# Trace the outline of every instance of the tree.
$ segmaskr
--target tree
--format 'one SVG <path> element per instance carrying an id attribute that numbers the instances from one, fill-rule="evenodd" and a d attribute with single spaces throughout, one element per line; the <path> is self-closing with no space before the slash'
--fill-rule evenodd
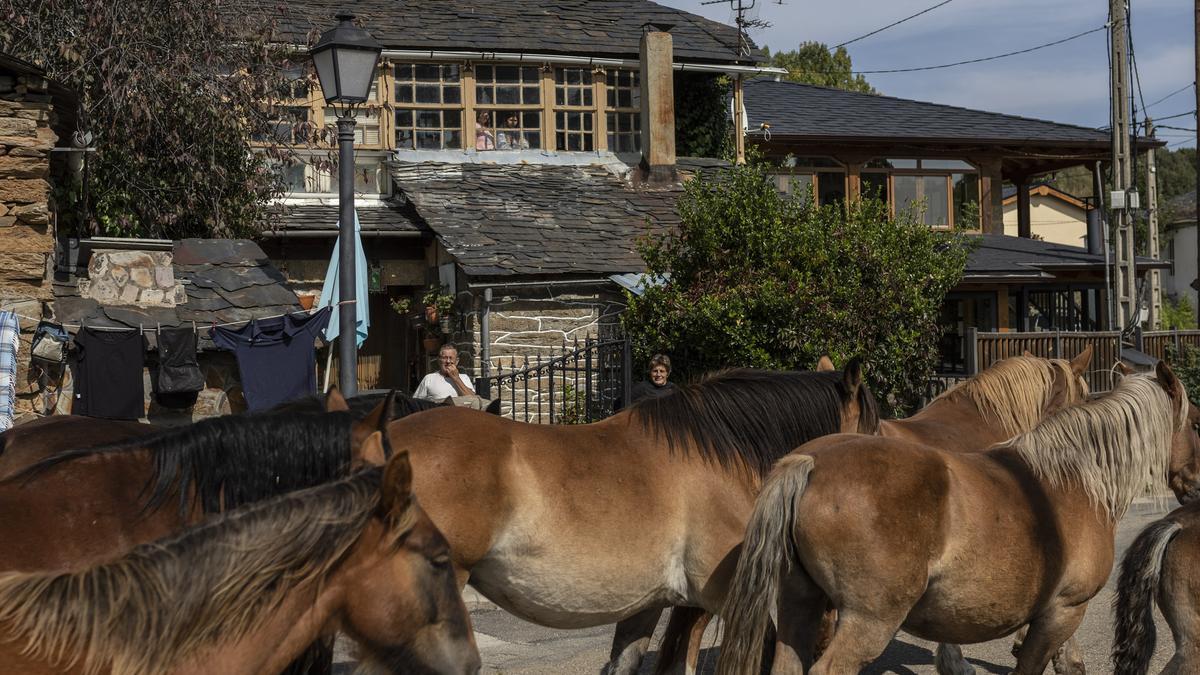
<path id="1" fill-rule="evenodd" d="M 287 56 L 272 47 L 270 22 L 233 11 L 229 2 L 198 3 L 185 0 L 37 0 L 0 0 L 0 48 L 45 67 L 48 76 L 77 92 L 80 101 L 75 113 L 81 129 L 93 134 L 95 151 L 88 156 L 87 185 L 59 186 L 60 230 L 77 233 L 171 238 L 250 235 L 265 227 L 270 199 L 282 193 L 282 182 L 264 154 L 252 151 L 251 137 L 272 137 L 271 101 L 288 79 L 282 66 Z M 88 204 L 62 205 L 62 201 L 85 199 Z M 94 220 L 73 218 L 80 213 L 92 213 Z M 288 155 L 288 148 L 276 148 L 276 157 Z"/>
<path id="2" fill-rule="evenodd" d="M 854 74 L 850 55 L 844 47 L 839 47 L 832 51 L 822 42 L 802 42 L 796 50 L 771 54 L 769 49 L 764 47 L 764 51 L 770 60 L 771 65 L 786 69 L 789 73 L 784 76 L 785 80 L 871 94 L 877 93 L 862 75 Z"/>
<path id="3" fill-rule="evenodd" d="M 869 381 L 882 402 L 891 401 L 893 410 L 914 404 L 934 366 L 940 329 L 938 316 L 945 295 L 961 278 L 971 243 L 965 235 L 931 231 L 911 211 L 892 216 L 886 204 L 874 199 L 819 208 L 811 199 L 781 195 L 762 164 L 752 163 L 688 181 L 678 207 L 683 221 L 677 231 L 646 238 L 640 248 L 650 275 L 668 281 L 630 298 L 624 322 L 639 358 L 665 351 L 684 378 L 722 367 L 811 368 L 824 353 L 841 363 L 858 354 L 865 357 Z"/>

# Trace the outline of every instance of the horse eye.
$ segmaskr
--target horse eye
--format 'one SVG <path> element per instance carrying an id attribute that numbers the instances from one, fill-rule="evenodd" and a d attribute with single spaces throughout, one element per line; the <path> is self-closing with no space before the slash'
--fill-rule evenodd
<path id="1" fill-rule="evenodd" d="M 441 568 L 445 568 L 450 566 L 451 560 L 450 555 L 446 553 L 443 553 L 431 559 L 431 564 L 436 567 Z"/>

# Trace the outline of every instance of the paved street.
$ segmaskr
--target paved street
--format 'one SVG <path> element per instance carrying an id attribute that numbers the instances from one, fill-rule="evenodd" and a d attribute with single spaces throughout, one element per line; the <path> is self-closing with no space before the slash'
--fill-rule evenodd
<path id="1" fill-rule="evenodd" d="M 485 673 L 558 675 L 598 673 L 607 657 L 613 630 L 611 626 L 569 631 L 552 630 L 524 622 L 493 606 L 471 590 L 468 598 Z M 1089 673 L 1111 673 L 1108 657 L 1112 637 L 1110 604 L 1115 590 L 1115 571 L 1106 588 L 1091 604 L 1078 635 Z M 934 644 L 900 633 L 878 661 L 862 672 L 872 674 L 926 675 L 936 673 L 932 665 Z M 1011 638 L 964 647 L 964 653 L 980 673 L 1008 673 L 1016 663 L 1010 652 Z M 1119 557 L 1143 527 L 1171 509 L 1156 506 L 1149 500 L 1141 500 L 1132 507 L 1119 528 L 1117 543 Z M 1150 672 L 1156 672 L 1164 665 L 1172 650 L 1169 632 L 1159 618 L 1158 649 Z M 704 673 L 712 673 L 716 660 L 719 626 L 710 626 L 703 651 Z M 652 652 L 641 673 L 651 673 L 656 652 Z M 652 644 L 656 647 L 665 623 L 665 616 Z"/>

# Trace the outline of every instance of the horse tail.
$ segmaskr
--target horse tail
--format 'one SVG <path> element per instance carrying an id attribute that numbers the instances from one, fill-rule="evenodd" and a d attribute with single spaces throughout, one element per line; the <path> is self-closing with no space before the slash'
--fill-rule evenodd
<path id="1" fill-rule="evenodd" d="M 1117 595 L 1113 603 L 1115 614 L 1115 633 L 1112 657 L 1115 675 L 1143 675 L 1147 673 L 1156 642 L 1156 633 L 1153 610 L 1159 585 L 1163 559 L 1170 541 L 1183 528 L 1177 521 L 1165 519 L 1151 524 L 1138 535 L 1122 561 Z"/>
<path id="2" fill-rule="evenodd" d="M 793 540 L 798 503 L 808 484 L 815 459 L 808 455 L 791 455 L 781 460 L 767 481 L 756 502 L 754 511 L 748 523 L 746 535 L 734 577 L 727 594 L 723 612 L 726 628 L 717 669 L 718 675 L 757 675 L 761 664 L 763 641 L 768 627 L 772 605 L 776 602 L 782 575 L 800 564 Z"/>

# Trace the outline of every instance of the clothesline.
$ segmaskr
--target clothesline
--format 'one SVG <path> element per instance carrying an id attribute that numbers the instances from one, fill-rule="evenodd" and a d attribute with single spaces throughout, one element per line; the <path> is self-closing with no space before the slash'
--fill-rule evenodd
<path id="1" fill-rule="evenodd" d="M 305 314 L 310 316 L 324 307 L 252 318 L 252 319 L 218 323 L 214 322 L 201 326 L 195 321 L 191 321 L 193 329 L 197 333 L 204 328 L 210 330 L 220 327 L 238 326 L 252 322 Z M 139 331 L 143 334 L 157 332 L 161 325 L 151 328 L 145 328 L 144 325 L 137 328 L 125 326 L 116 327 L 112 326 L 94 326 L 86 326 L 92 330 L 117 332 L 126 331 Z M 79 330 L 86 325 L 82 322 L 78 324 L 59 324 L 63 329 Z M 13 312 L 14 315 L 21 319 L 32 322 L 40 322 L 42 319 Z M 357 304 L 357 300 L 343 300 L 327 306 L 339 306 L 347 304 Z"/>

